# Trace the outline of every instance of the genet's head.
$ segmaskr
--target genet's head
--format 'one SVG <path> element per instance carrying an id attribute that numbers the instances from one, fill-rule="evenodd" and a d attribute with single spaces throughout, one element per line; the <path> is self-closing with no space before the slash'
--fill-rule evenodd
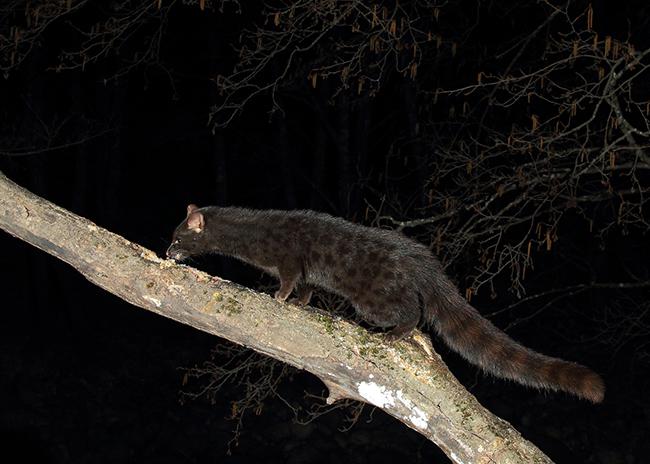
<path id="1" fill-rule="evenodd" d="M 206 220 L 204 213 L 194 204 L 187 205 L 187 215 L 185 220 L 178 226 L 174 232 L 171 244 L 166 252 L 166 257 L 179 261 L 184 260 L 192 256 L 202 254 L 207 252 L 209 247 L 207 236 L 205 232 Z"/>

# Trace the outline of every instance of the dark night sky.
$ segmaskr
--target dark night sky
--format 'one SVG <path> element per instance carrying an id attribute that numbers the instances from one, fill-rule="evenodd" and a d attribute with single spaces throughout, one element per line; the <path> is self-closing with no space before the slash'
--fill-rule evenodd
<path id="1" fill-rule="evenodd" d="M 268 97 L 256 98 L 229 127 L 212 132 L 207 120 L 210 109 L 219 99 L 212 76 L 231 70 L 236 56 L 231 49 L 242 27 L 257 17 L 257 11 L 234 15 L 179 4 L 172 8 L 162 40 L 160 64 L 139 65 L 110 80 L 153 29 L 145 24 L 122 50 L 80 70 L 50 71 L 61 51 L 78 45 L 79 39 L 63 24 L 54 23 L 27 60 L 0 82 L 0 171 L 34 193 L 162 255 L 188 203 L 274 208 L 311 208 L 367 223 L 366 203 L 376 207 L 390 190 L 404 204 L 418 197 L 423 170 L 435 161 L 435 152 L 427 141 L 408 145 L 414 122 L 443 117 L 446 110 L 414 111 L 418 93 L 434 77 L 445 84 L 461 78 L 456 74 L 470 68 L 471 55 L 455 67 L 439 65 L 415 81 L 388 74 L 377 96 L 332 95 L 337 88 L 332 81 L 312 90 L 298 68 L 279 96 L 283 112 L 270 116 Z M 228 448 L 236 423 L 228 418 L 232 402 L 242 397 L 242 386 L 227 384 L 212 402 L 204 398 L 180 402 L 181 392 L 200 391 L 206 380 L 183 381 L 183 369 L 204 364 L 215 345 L 228 343 L 131 306 L 93 285 L 62 262 L 2 232 L 3 309 L 0 313 L 0 431 L 3 454 L 14 452 L 46 462 L 352 462 L 447 462 L 445 456 L 431 443 L 384 414 L 366 407 L 357 424 L 346 431 L 346 411 L 336 410 L 305 425 L 295 424 L 291 410 L 278 398 L 268 398 L 260 415 L 247 413 L 237 447 Z M 528 347 L 588 365 L 603 375 L 609 390 L 603 405 L 593 406 L 563 395 L 541 393 L 485 376 L 436 341 L 436 346 L 454 373 L 488 409 L 508 421 L 558 463 L 642 463 L 649 454 L 648 341 L 650 321 L 643 311 L 636 320 L 623 314 L 648 298 L 642 287 L 621 291 L 603 288 L 580 291 L 554 302 L 547 300 L 491 317 L 494 322 Z M 648 233 L 643 227 L 612 231 L 602 240 L 595 238 L 577 214 L 566 214 L 554 252 L 538 254 L 528 290 L 531 294 L 582 282 L 618 282 L 631 276 L 647 280 Z M 252 287 L 270 289 L 274 281 L 228 258 L 201 258 L 196 267 Z M 305 399 L 305 392 L 322 395 L 324 387 L 309 374 L 297 372 L 281 382 L 280 393 L 287 402 L 308 410 L 319 400 Z M 643 15 L 607 11 L 601 1 L 594 3 L 604 34 L 643 30 Z M 496 311 L 515 301 L 504 277 L 495 281 L 504 288 L 494 300 L 485 292 L 472 301 L 484 314 Z M 484 20 L 465 39 L 468 45 L 484 37 L 486 47 L 511 33 Z M 536 17 L 513 7 L 510 27 L 520 30 Z M 99 8 L 87 8 L 71 19 L 84 24 L 109 13 Z M 448 270 L 456 281 L 464 282 L 463 263 L 474 263 L 475 256 L 465 256 Z M 648 35 L 636 36 L 639 49 L 649 44 Z M 404 208 L 410 220 L 418 217 L 418 207 Z M 341 148 L 341 131 L 348 131 L 346 150 Z"/>

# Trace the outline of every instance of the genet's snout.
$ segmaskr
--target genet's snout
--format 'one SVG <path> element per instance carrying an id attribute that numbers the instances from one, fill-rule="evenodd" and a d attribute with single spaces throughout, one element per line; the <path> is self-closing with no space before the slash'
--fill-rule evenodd
<path id="1" fill-rule="evenodd" d="M 181 250 L 177 249 L 173 243 L 167 250 L 166 253 L 167 258 L 172 259 L 179 261 L 185 258 L 185 257 Z"/>

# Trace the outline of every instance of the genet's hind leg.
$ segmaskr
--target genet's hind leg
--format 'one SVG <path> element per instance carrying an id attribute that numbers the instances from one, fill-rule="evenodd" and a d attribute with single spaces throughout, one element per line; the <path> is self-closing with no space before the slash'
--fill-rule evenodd
<path id="1" fill-rule="evenodd" d="M 419 323 L 420 319 L 420 310 L 412 310 L 406 313 L 403 321 L 402 319 L 395 327 L 385 334 L 386 341 L 393 342 L 398 341 L 402 339 L 407 336 L 416 329 Z"/>
<path id="2" fill-rule="evenodd" d="M 387 341 L 394 341 L 402 339 L 414 330 L 418 325 L 420 321 L 421 309 L 417 301 L 408 301 L 404 298 L 397 299 L 385 303 L 377 299 L 368 299 L 355 302 L 355 308 L 360 316 L 374 326 L 382 328 L 394 327 L 384 335 Z"/>

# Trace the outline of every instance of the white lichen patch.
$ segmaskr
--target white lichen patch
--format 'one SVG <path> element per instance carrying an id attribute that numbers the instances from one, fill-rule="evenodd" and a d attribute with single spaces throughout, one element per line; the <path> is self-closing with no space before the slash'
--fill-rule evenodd
<path id="1" fill-rule="evenodd" d="M 88 224 L 87 227 L 90 231 L 94 232 L 98 231 L 98 227 L 94 224 Z"/>
<path id="2" fill-rule="evenodd" d="M 424 430 L 428 428 L 428 423 L 429 419 L 427 414 L 421 409 L 414 405 L 412 401 L 405 396 L 402 390 L 393 391 L 385 387 L 374 382 L 360 382 L 357 386 L 358 394 L 369 403 L 382 408 L 397 406 L 395 401 L 399 401 L 409 412 L 406 416 L 413 426 L 419 429 Z M 371 373 L 369 377 L 373 378 Z"/>
<path id="3" fill-rule="evenodd" d="M 401 391 L 403 390 L 399 390 L 395 393 L 400 402 L 402 402 L 406 407 L 410 409 L 413 407 L 412 403 L 409 399 L 405 397 L 403 392 Z"/>
<path id="4" fill-rule="evenodd" d="M 416 406 L 413 405 L 412 401 L 405 396 L 401 389 L 396 392 L 397 398 L 404 406 L 410 410 L 411 414 L 408 415 L 408 420 L 416 427 L 420 429 L 426 429 L 428 426 L 428 417 L 426 413 Z"/>
<path id="5" fill-rule="evenodd" d="M 144 299 L 152 303 L 157 307 L 161 307 L 162 305 L 161 301 L 160 300 L 155 298 L 148 295 L 144 295 L 143 298 Z"/>
<path id="6" fill-rule="evenodd" d="M 464 464 L 462 460 L 452 451 L 451 450 L 450 457 L 455 463 Z"/>
<path id="7" fill-rule="evenodd" d="M 379 385 L 374 382 L 360 382 L 357 386 L 358 394 L 369 403 L 382 408 L 395 405 L 395 397 L 393 391 L 392 391 L 384 386 Z"/>
<path id="8" fill-rule="evenodd" d="M 428 429 L 428 416 L 420 409 L 415 406 L 412 410 L 412 414 L 408 416 L 409 421 L 416 427 L 420 429 Z"/>

